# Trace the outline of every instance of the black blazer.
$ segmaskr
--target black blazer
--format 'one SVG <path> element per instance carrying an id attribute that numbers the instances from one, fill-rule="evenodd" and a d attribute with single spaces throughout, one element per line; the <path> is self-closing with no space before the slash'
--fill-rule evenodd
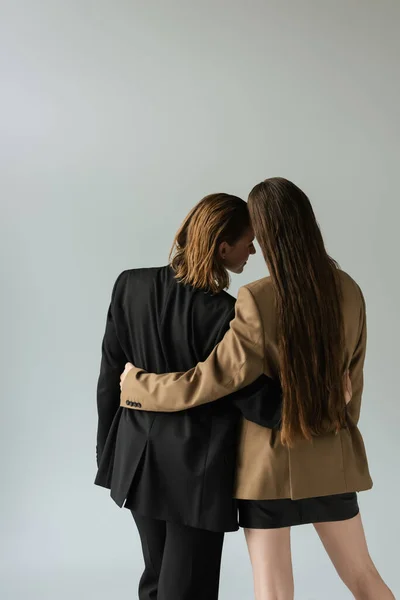
<path id="1" fill-rule="evenodd" d="M 120 275 L 113 289 L 102 350 L 102 359 L 97 394 L 98 416 L 97 451 L 98 471 L 95 483 L 111 490 L 111 496 L 119 506 L 123 505 L 146 516 L 216 531 L 232 531 L 237 529 L 236 504 L 233 497 L 238 432 L 242 416 L 266 427 L 279 426 L 281 395 L 276 383 L 264 376 L 246 388 L 218 401 L 178 413 L 167 413 L 135 411 L 120 407 L 120 375 L 128 361 L 150 372 L 186 371 L 206 358 L 225 333 L 234 314 L 235 299 L 225 292 L 214 295 L 178 283 L 171 268 L 165 267 L 126 271 Z"/>

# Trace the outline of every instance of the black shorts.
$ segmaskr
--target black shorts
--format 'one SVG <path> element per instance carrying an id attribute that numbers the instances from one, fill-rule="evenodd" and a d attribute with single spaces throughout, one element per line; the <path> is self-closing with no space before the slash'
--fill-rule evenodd
<path id="1" fill-rule="evenodd" d="M 354 492 L 342 494 L 296 500 L 287 499 L 267 500 L 238 500 L 239 516 L 239 525 L 244 528 L 261 529 L 280 528 L 312 523 L 328 522 L 346 520 L 353 518 L 359 513 L 357 494 Z"/>

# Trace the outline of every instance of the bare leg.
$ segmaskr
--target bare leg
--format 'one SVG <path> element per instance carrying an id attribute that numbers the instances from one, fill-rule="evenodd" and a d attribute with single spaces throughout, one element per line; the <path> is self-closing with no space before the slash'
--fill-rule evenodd
<path id="1" fill-rule="evenodd" d="M 394 596 L 379 574 L 369 554 L 360 514 L 353 518 L 345 521 L 321 523 L 313 525 L 317 532 L 340 577 L 357 600 L 395 600 Z"/>
<path id="2" fill-rule="evenodd" d="M 253 571 L 254 587 L 256 600 L 293 600 L 294 596 L 294 587 L 291 555 L 290 532 L 290 528 L 283 528 L 279 529 L 245 529 L 245 535 Z"/>

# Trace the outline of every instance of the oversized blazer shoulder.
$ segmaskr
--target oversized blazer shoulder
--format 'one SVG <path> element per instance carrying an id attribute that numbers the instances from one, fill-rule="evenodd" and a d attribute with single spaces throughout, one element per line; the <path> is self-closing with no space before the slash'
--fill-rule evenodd
<path id="1" fill-rule="evenodd" d="M 342 293 L 345 336 L 344 368 L 349 368 L 353 394 L 347 408 L 348 426 L 338 433 L 317 436 L 311 441 L 299 440 L 290 449 L 281 443 L 279 431 L 269 429 L 243 419 L 237 471 L 236 497 L 242 499 L 268 499 L 289 498 L 296 499 L 365 490 L 372 487 L 364 444 L 358 426 L 363 386 L 363 371 L 367 338 L 365 304 L 362 292 L 356 282 L 346 273 L 339 271 Z M 140 408 L 130 406 L 134 410 L 159 411 L 177 411 L 194 407 L 215 400 L 249 384 L 262 373 L 274 379 L 279 379 L 278 341 L 274 291 L 271 279 L 267 277 L 242 287 L 239 291 L 234 317 L 224 338 L 214 349 L 206 360 L 185 373 L 152 374 L 137 368 L 131 370 L 125 380 L 121 395 L 121 405 L 140 404 Z"/>

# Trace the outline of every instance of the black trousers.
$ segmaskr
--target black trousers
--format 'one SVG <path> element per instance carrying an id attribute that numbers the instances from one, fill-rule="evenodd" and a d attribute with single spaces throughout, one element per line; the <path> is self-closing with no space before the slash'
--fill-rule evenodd
<path id="1" fill-rule="evenodd" d="M 139 584 L 139 600 L 217 600 L 218 596 L 221 560 L 224 533 L 208 531 L 141 516 L 132 510 L 132 514 L 138 529 L 142 546 L 145 568 Z"/>

